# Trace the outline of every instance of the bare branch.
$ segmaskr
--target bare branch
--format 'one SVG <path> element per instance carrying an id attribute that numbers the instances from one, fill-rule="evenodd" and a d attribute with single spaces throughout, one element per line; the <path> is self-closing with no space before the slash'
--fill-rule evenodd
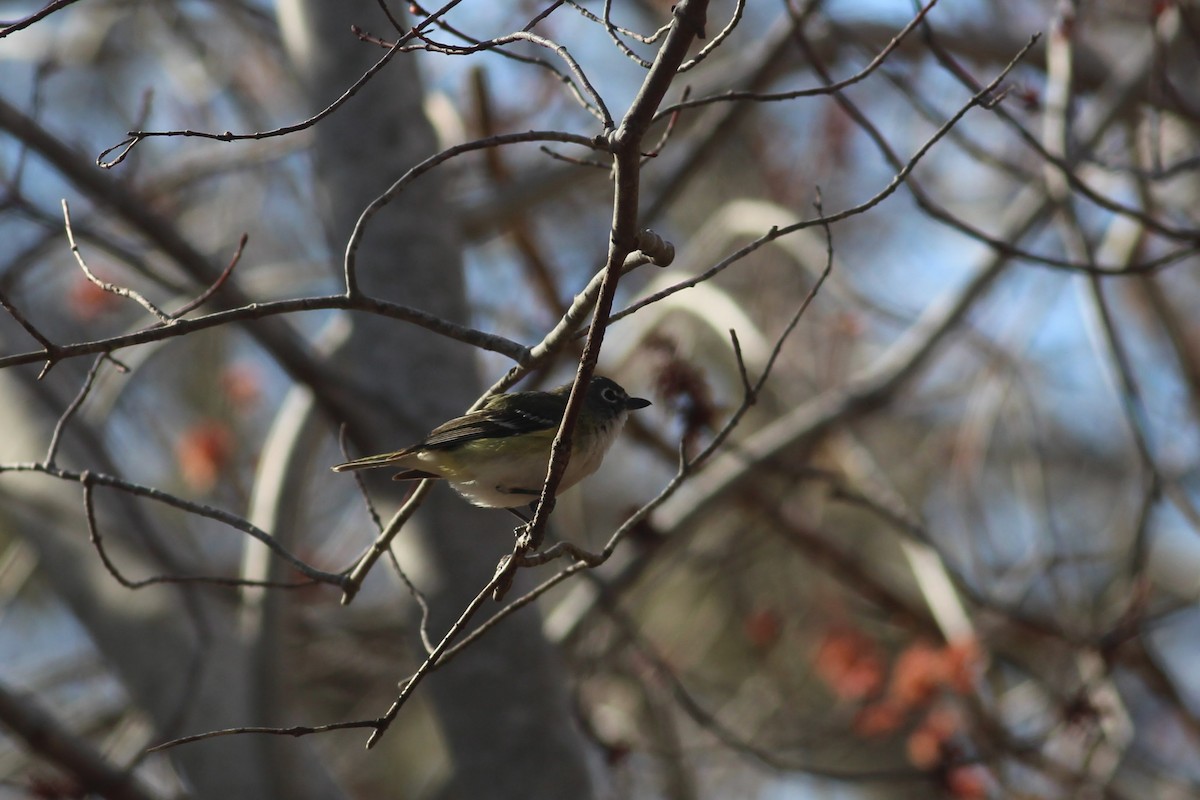
<path id="1" fill-rule="evenodd" d="M 64 198 L 61 202 L 63 212 L 66 234 L 70 245 L 70 249 L 77 262 L 87 279 L 92 283 L 107 292 L 133 300 L 155 316 L 161 324 L 168 325 L 172 323 L 172 318 L 136 291 L 101 280 L 89 269 L 77 245 L 72 228 L 68 202 Z"/>
<path id="2" fill-rule="evenodd" d="M 15 32 L 25 29 L 56 12 L 78 1 L 76 0 L 50 0 L 43 8 L 17 21 L 0 28 L 0 40 Z"/>
<path id="3" fill-rule="evenodd" d="M 148 748 L 146 753 L 156 753 L 194 742 L 226 736 L 250 734 L 260 734 L 295 737 L 346 729 L 378 728 L 378 720 L 361 720 L 359 721 L 346 721 L 317 726 L 294 726 L 286 728 L 257 726 L 238 727 L 211 731 L 178 738 Z"/>
<path id="4" fill-rule="evenodd" d="M 95 515 L 94 500 L 94 482 L 90 473 L 84 470 L 80 478 L 83 488 L 83 500 L 89 539 L 96 551 L 105 569 L 119 584 L 128 589 L 135 590 L 149 586 L 165 584 L 197 583 L 235 588 L 252 587 L 283 589 L 295 589 L 313 586 L 323 582 L 315 578 L 302 581 L 279 581 L 259 580 L 218 576 L 165 575 L 153 576 L 141 579 L 130 579 L 123 574 L 112 560 L 104 546 Z"/>
<path id="5" fill-rule="evenodd" d="M 745 8 L 745 0 L 737 0 L 730 18 L 725 27 L 692 58 L 680 65 L 678 72 L 682 73 L 691 69 L 698 65 L 720 46 L 734 32 L 742 18 Z M 698 35 L 701 39 L 705 38 L 705 34 L 702 28 Z"/>
<path id="6" fill-rule="evenodd" d="M 257 539 L 299 572 L 314 581 L 344 588 L 347 582 L 344 574 L 327 572 L 314 568 L 281 546 L 273 536 L 251 524 L 244 519 L 221 509 L 184 499 L 159 489 L 127 481 L 108 474 L 89 471 L 73 471 L 42 463 L 0 463 L 0 474 L 7 472 L 38 472 L 64 481 L 77 482 L 84 486 L 101 485 L 135 496 L 144 497 L 197 516 L 214 520 Z"/>
<path id="7" fill-rule="evenodd" d="M 207 289 L 195 299 L 184 305 L 169 315 L 173 319 L 177 319 L 201 306 L 211 298 L 229 279 L 240 260 L 248 240 L 248 234 L 243 233 L 233 254 L 228 265 Z"/>
<path id="8" fill-rule="evenodd" d="M 186 319 L 176 319 L 169 326 L 156 326 L 103 339 L 0 357 L 0 369 L 17 365 L 111 352 L 136 345 L 161 341 L 228 324 L 306 311 L 331 310 L 360 311 L 415 324 L 439 334 L 485 350 L 500 353 L 520 363 L 529 358 L 525 347 L 504 337 L 465 327 L 416 309 L 357 294 L 351 298 L 345 295 L 319 296 L 257 303 Z"/>
<path id="9" fill-rule="evenodd" d="M 12 303 L 4 292 L 0 290 L 0 304 L 18 324 L 30 334 L 38 343 L 42 345 L 46 363 L 39 377 L 43 377 L 58 359 L 58 348 L 31 323 Z"/>

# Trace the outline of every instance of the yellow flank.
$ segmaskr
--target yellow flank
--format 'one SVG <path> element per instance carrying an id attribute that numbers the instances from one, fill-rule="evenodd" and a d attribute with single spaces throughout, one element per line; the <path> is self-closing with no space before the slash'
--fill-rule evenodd
<path id="1" fill-rule="evenodd" d="M 476 479 L 478 473 L 497 461 L 506 462 L 530 459 L 539 456 L 548 464 L 552 445 L 557 431 L 555 427 L 515 437 L 477 439 L 452 448 L 419 450 L 397 465 L 432 472 L 452 481 Z M 572 436 L 574 444 L 578 436 Z"/>

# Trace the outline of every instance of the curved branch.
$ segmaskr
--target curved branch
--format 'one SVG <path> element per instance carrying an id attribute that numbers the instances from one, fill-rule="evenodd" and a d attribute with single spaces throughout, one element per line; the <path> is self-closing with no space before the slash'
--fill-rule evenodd
<path id="1" fill-rule="evenodd" d="M 10 463 L 0 465 L 0 474 L 7 472 L 38 472 L 64 481 L 77 482 L 87 487 L 94 485 L 106 486 L 131 495 L 143 497 L 201 517 L 208 518 L 245 533 L 260 541 L 300 573 L 316 581 L 342 587 L 346 582 L 345 575 L 338 573 L 331 573 L 314 568 L 280 545 L 273 536 L 234 514 L 214 507 L 184 499 L 159 489 L 135 483 L 107 474 L 88 471 L 73 471 L 41 463 Z"/>
<path id="2" fill-rule="evenodd" d="M 0 357 L 0 369 L 30 363 L 53 362 L 84 355 L 113 352 L 131 346 L 178 337 L 197 331 L 229 324 L 306 311 L 329 310 L 359 311 L 408 322 L 460 342 L 504 355 L 521 364 L 528 358 L 528 348 L 507 338 L 463 326 L 417 309 L 365 296 L 328 295 L 255 303 L 194 318 L 174 320 L 170 325 L 159 325 L 94 341 L 54 346 L 40 350 Z"/>

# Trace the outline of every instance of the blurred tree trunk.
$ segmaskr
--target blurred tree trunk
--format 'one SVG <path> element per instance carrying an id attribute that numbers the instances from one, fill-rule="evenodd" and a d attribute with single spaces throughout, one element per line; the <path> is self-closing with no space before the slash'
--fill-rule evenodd
<path id="1" fill-rule="evenodd" d="M 528 611 L 517 615 L 429 680 L 427 685 L 452 759 L 450 796 L 501 798 L 590 798 L 583 742 L 572 721 L 565 670 L 543 637 L 538 614 Z M 361 402 L 354 428 L 371 432 L 363 448 L 389 449 L 417 439 L 442 420 L 462 412 L 480 391 L 474 355 L 466 346 L 395 321 L 360 315 L 333 368 Z M 332 252 L 341 254 L 361 210 L 406 170 L 439 148 L 422 108 L 423 92 L 413 57 L 397 57 L 343 108 L 316 125 L 315 159 L 320 185 L 313 194 L 324 200 Z M 469 320 L 456 219 L 447 216 L 440 174 L 424 176 L 373 220 L 358 255 L 360 284 L 366 292 L 462 322 Z M 432 573 L 418 577 L 432 604 L 431 636 L 440 637 L 469 601 L 490 578 L 500 555 L 509 548 L 509 520 L 500 512 L 479 512 L 439 487 L 405 536 L 419 535 Z M 390 28 L 374 2 L 332 3 L 286 0 L 278 5 L 285 42 L 316 113 L 344 92 L 384 51 L 359 41 L 349 30 L 352 23 L 387 37 Z"/>

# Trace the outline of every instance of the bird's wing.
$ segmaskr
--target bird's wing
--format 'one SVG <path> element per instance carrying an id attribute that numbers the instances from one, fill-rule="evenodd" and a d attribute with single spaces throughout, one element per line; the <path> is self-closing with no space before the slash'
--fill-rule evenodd
<path id="1" fill-rule="evenodd" d="M 470 441 L 532 433 L 558 427 L 565 405 L 565 398 L 548 392 L 525 392 L 522 398 L 522 409 L 498 408 L 498 398 L 493 398 L 483 409 L 449 421 L 432 431 L 421 445 L 420 449 L 449 449 Z"/>

